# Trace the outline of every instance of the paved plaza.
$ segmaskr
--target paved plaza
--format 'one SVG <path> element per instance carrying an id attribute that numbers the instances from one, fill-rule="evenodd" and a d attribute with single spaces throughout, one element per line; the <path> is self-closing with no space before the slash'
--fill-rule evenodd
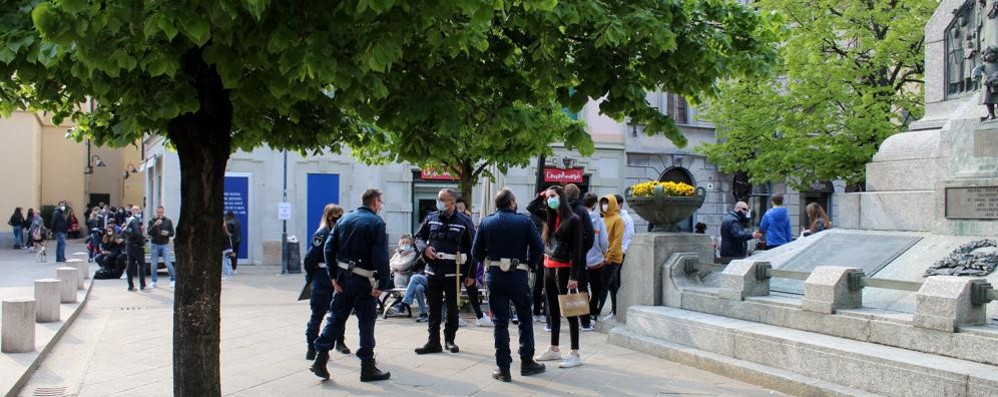
<path id="1" fill-rule="evenodd" d="M 223 283 L 221 362 L 222 392 L 231 396 L 386 395 L 588 395 L 592 396 L 643 395 L 771 396 L 779 393 L 608 344 L 603 333 L 584 333 L 581 342 L 584 365 L 573 369 L 557 369 L 557 362 L 549 362 L 547 373 L 532 377 L 518 377 L 518 362 L 513 365 L 514 382 L 507 384 L 493 380 L 490 375 L 494 365 L 491 328 L 464 327 L 459 331 L 457 342 L 463 350 L 458 354 L 415 355 L 412 350 L 426 340 L 426 326 L 405 318 L 379 319 L 376 332 L 379 367 L 393 373 L 389 382 L 359 383 L 359 360 L 333 352 L 329 367 L 333 379 L 323 382 L 308 371 L 309 362 L 304 359 L 304 327 L 308 312 L 307 302 L 294 302 L 303 281 L 302 275 L 278 276 L 279 268 L 243 266 L 234 280 Z M 172 312 L 173 290 L 163 287 L 147 292 L 127 292 L 123 280 L 96 280 L 85 309 L 18 395 L 31 396 L 40 394 L 91 396 L 167 396 L 172 394 Z M 347 345 L 357 348 L 356 322 L 348 323 Z M 539 325 L 535 331 L 541 349 L 549 336 Z M 562 335 L 567 344 L 567 328 Z"/>

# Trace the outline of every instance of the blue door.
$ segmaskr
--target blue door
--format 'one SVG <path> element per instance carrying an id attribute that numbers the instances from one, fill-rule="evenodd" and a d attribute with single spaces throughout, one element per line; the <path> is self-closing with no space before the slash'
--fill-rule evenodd
<path id="1" fill-rule="evenodd" d="M 318 229 L 325 206 L 330 203 L 336 204 L 340 204 L 339 193 L 339 188 L 340 176 L 336 174 L 309 173 L 307 177 L 307 229 L 303 238 L 299 238 L 299 241 L 310 242 L 312 234 Z"/>
<path id="2" fill-rule="evenodd" d="M 241 175 L 226 175 L 224 179 L 224 212 L 232 211 L 240 224 L 241 238 L 241 244 L 237 253 L 238 259 L 248 259 L 249 234 L 248 231 L 249 220 L 248 216 L 249 200 L 249 177 Z"/>

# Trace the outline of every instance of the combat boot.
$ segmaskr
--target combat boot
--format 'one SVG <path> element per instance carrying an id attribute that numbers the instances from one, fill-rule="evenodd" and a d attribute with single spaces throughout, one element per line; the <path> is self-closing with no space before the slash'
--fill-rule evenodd
<path id="1" fill-rule="evenodd" d="M 335 349 L 339 352 L 343 354 L 348 355 L 351 353 L 351 349 L 346 346 L 344 341 L 345 340 L 341 339 L 335 344 Z"/>
<path id="2" fill-rule="evenodd" d="M 382 371 L 376 367 L 376 363 L 374 359 L 369 359 L 362 362 L 360 381 L 365 382 L 380 381 L 389 379 L 392 373 L 388 372 Z"/>
<path id="3" fill-rule="evenodd" d="M 328 351 L 319 351 L 316 358 L 311 367 L 309 371 L 313 372 L 317 377 L 327 380 L 331 377 L 326 367 L 329 359 L 329 355 Z"/>
<path id="4" fill-rule="evenodd" d="M 316 357 L 316 351 L 314 347 L 310 346 L 307 351 L 306 356 L 306 360 L 311 361 L 313 361 Z"/>
<path id="5" fill-rule="evenodd" d="M 503 369 L 496 368 L 492 373 L 492 378 L 504 382 L 511 382 L 512 378 L 509 368 Z"/>
<path id="6" fill-rule="evenodd" d="M 444 346 L 449 352 L 454 353 L 458 353 L 460 350 L 458 346 L 452 341 L 446 341 Z"/>
<path id="7" fill-rule="evenodd" d="M 423 346 L 415 349 L 415 353 L 419 355 L 438 353 L 442 352 L 443 350 L 438 340 L 437 342 L 428 342 Z"/>
<path id="8" fill-rule="evenodd" d="M 521 376 L 528 376 L 538 374 L 545 372 L 545 365 L 530 359 L 521 362 Z"/>

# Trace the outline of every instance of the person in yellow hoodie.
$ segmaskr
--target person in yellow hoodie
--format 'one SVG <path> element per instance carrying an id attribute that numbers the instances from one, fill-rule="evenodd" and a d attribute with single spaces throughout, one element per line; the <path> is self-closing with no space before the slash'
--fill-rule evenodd
<path id="1" fill-rule="evenodd" d="M 599 299 L 597 313 L 592 313 L 593 317 L 602 313 L 608 292 L 611 300 L 611 315 L 616 316 L 616 295 L 620 285 L 619 274 L 618 270 L 623 261 L 623 250 L 624 222 L 619 213 L 619 204 L 614 194 L 606 194 L 600 201 L 600 212 L 606 227 L 609 244 L 605 256 L 603 270 L 601 279 L 603 287 Z"/>

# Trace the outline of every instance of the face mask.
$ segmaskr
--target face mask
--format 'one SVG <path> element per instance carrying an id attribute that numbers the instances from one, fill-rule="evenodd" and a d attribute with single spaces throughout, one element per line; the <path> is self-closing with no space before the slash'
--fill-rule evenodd
<path id="1" fill-rule="evenodd" d="M 608 211 L 608 204 L 603 204 L 601 207 L 601 211 L 605 213 L 606 212 Z"/>
<path id="2" fill-rule="evenodd" d="M 552 197 L 548 199 L 547 203 L 549 207 L 550 208 L 556 210 L 559 208 L 560 204 L 560 199 L 557 197 Z"/>
<path id="3" fill-rule="evenodd" d="M 66 207 L 65 206 L 61 206 L 60 209 L 61 211 L 65 211 L 66 209 Z"/>
<path id="4" fill-rule="evenodd" d="M 438 211 L 442 212 L 446 211 L 447 207 L 446 203 L 440 200 L 437 200 L 436 205 Z"/>
<path id="5" fill-rule="evenodd" d="M 410 245 L 401 245 L 400 248 L 404 251 L 408 251 L 412 249 L 412 246 Z"/>

